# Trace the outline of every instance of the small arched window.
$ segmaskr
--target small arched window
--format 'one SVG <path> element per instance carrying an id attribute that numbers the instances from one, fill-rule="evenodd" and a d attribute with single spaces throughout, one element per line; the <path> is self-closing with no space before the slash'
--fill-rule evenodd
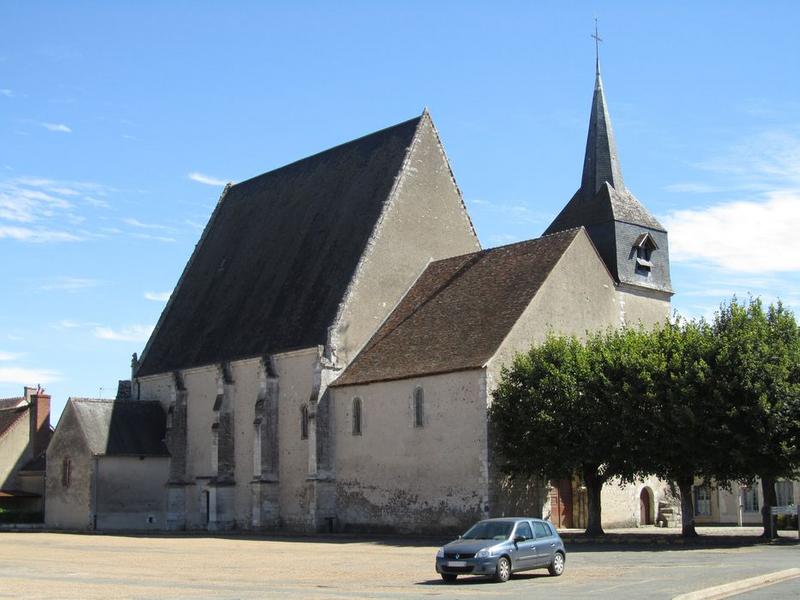
<path id="1" fill-rule="evenodd" d="M 352 408 L 352 434 L 355 436 L 360 436 L 362 433 L 362 402 L 360 398 L 357 397 L 353 399 Z"/>
<path id="2" fill-rule="evenodd" d="M 169 430 L 173 428 L 174 416 L 174 406 L 170 406 L 168 409 L 166 417 L 166 429 Z"/>
<path id="3" fill-rule="evenodd" d="M 422 387 L 418 387 L 414 389 L 413 402 L 413 415 L 414 427 L 420 428 L 424 426 L 424 393 Z"/>
<path id="4" fill-rule="evenodd" d="M 309 422 L 308 407 L 304 404 L 301 408 L 301 439 L 307 439 L 309 431 Z"/>

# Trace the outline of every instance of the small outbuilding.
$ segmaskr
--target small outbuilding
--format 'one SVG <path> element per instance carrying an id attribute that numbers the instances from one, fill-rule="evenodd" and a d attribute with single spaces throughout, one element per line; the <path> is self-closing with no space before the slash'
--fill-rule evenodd
<path id="1" fill-rule="evenodd" d="M 163 529 L 165 525 L 165 487 L 169 471 L 169 454 L 164 442 L 166 415 L 159 402 L 150 401 L 114 400 L 70 398 L 65 408 L 47 451 L 47 464 L 45 520 L 49 527 L 72 529 Z"/>

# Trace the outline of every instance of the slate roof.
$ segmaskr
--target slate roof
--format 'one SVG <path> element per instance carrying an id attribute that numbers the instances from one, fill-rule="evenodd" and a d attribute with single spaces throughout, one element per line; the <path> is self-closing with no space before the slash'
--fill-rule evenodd
<path id="1" fill-rule="evenodd" d="M 661 231 L 667 231 L 626 188 L 623 177 L 599 68 L 598 64 L 584 161 L 581 185 L 572 198 L 547 229 L 544 235 L 580 226 L 589 226 L 612 221 L 620 221 Z"/>
<path id="2" fill-rule="evenodd" d="M 578 190 L 572 198 L 547 229 L 545 235 L 568 229 L 583 226 L 587 227 L 594 225 L 611 221 L 619 221 L 643 226 L 660 231 L 667 231 L 627 189 L 620 192 L 606 182 L 601 185 L 599 192 L 594 195 L 590 195 L 582 188 Z"/>
<path id="3" fill-rule="evenodd" d="M 16 422 L 27 416 L 29 405 L 10 408 L 0 408 L 0 436 L 4 435 L 9 430 L 13 427 Z"/>
<path id="4" fill-rule="evenodd" d="M 139 376 L 323 344 L 357 265 L 402 166 L 423 115 L 290 164 L 230 187 L 219 203 L 144 352 L 137 372 Z"/>
<path id="5" fill-rule="evenodd" d="M 527 241 L 432 262 L 368 343 L 332 386 L 352 385 L 483 367 L 495 353 L 504 339 L 538 291 L 553 268 L 580 231 L 576 229 Z"/>
<path id="6" fill-rule="evenodd" d="M 138 455 L 169 456 L 164 442 L 166 421 L 166 416 L 160 403 L 156 401 L 119 401 L 102 399 L 70 398 L 69 402 L 73 410 L 86 439 L 90 452 L 94 455 Z"/>

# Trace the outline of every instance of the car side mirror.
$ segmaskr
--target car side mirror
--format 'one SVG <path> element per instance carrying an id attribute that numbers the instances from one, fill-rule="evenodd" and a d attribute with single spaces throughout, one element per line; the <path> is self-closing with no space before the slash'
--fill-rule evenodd
<path id="1" fill-rule="evenodd" d="M 513 540 L 515 544 L 516 543 L 523 542 L 527 540 L 528 539 L 524 536 L 520 536 L 515 536 Z"/>

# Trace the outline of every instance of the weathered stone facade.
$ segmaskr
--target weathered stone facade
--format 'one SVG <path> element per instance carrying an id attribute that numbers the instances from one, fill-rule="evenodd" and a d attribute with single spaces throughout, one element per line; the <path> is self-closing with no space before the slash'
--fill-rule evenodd
<path id="1" fill-rule="evenodd" d="M 167 410 L 167 443 L 171 456 L 165 496 L 165 526 L 171 529 L 387 530 L 430 533 L 456 530 L 481 517 L 514 513 L 549 514 L 552 489 L 542 481 L 509 482 L 494 469 L 486 413 L 504 364 L 551 332 L 582 336 L 590 331 L 636 323 L 651 324 L 669 317 L 671 295 L 667 233 L 624 186 L 598 71 L 582 186 L 542 238 L 485 251 L 481 250 L 435 128 L 428 114 L 226 188 L 133 374 L 133 400 L 156 400 Z M 664 495 L 663 483 L 647 480 L 640 485 L 606 490 L 606 524 L 629 525 L 649 518 Z M 565 483 L 573 513 L 581 518 L 581 486 Z"/>

